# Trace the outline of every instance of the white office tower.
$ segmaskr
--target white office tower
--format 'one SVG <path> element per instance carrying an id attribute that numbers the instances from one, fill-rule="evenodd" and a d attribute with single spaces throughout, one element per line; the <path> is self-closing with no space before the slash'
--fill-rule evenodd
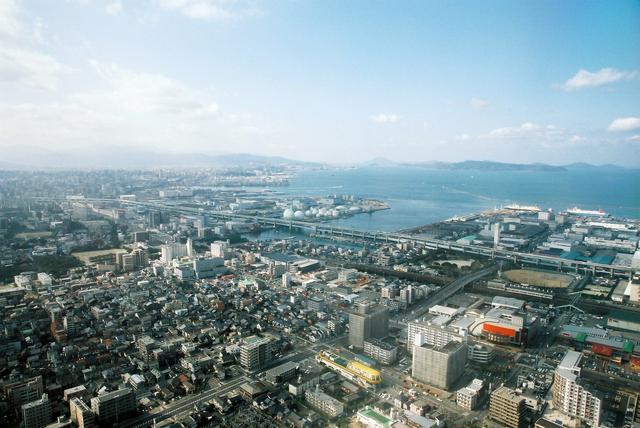
<path id="1" fill-rule="evenodd" d="M 640 271 L 640 250 L 636 250 L 632 256 L 631 267 L 637 271 Z"/>
<path id="2" fill-rule="evenodd" d="M 580 379 L 580 369 L 579 364 L 583 354 L 572 350 L 568 350 L 563 359 L 557 367 L 555 372 L 552 393 L 552 401 L 554 406 L 559 410 L 569 416 L 578 418 L 587 426 L 598 427 L 600 421 L 602 410 L 602 402 L 601 398 L 597 396 L 594 390 Z"/>
<path id="3" fill-rule="evenodd" d="M 227 259 L 229 259 L 231 254 L 228 242 L 224 241 L 214 241 L 210 246 L 210 250 L 212 257 Z"/>
<path id="4" fill-rule="evenodd" d="M 496 248 L 499 246 L 500 240 L 500 223 L 498 222 L 493 225 L 494 239 L 494 248 Z"/>
<path id="5" fill-rule="evenodd" d="M 285 288 L 289 288 L 291 285 L 292 277 L 290 273 L 288 272 L 287 272 L 282 275 L 282 287 Z"/>
<path id="6" fill-rule="evenodd" d="M 193 248 L 192 240 L 188 239 L 186 244 L 176 243 L 168 243 L 161 246 L 161 259 L 166 263 L 170 262 L 173 260 L 183 257 L 192 257 L 194 253 Z"/>
<path id="7" fill-rule="evenodd" d="M 193 243 L 191 239 L 192 238 L 188 238 L 186 244 L 186 250 L 188 258 L 193 256 Z"/>

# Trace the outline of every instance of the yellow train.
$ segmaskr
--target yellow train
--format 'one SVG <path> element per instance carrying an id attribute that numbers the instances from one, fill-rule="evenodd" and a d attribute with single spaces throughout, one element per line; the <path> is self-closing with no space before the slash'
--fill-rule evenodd
<path id="1" fill-rule="evenodd" d="M 348 360 L 330 352 L 322 351 L 317 355 L 316 360 L 342 375 L 344 377 L 360 384 L 366 387 L 378 384 L 382 382 L 382 377 L 379 371 L 354 360 Z"/>

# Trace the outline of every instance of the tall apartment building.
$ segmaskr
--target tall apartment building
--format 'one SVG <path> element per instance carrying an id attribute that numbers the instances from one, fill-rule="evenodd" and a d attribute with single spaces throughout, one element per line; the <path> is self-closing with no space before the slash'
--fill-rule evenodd
<path id="1" fill-rule="evenodd" d="M 4 391 L 5 395 L 8 399 L 11 406 L 17 409 L 23 404 L 34 401 L 41 397 L 44 391 L 42 376 L 37 376 L 32 378 L 4 385 Z"/>
<path id="2" fill-rule="evenodd" d="M 443 346 L 432 345 L 424 343 L 420 346 L 415 345 L 413 349 L 412 372 L 412 376 L 416 379 L 447 390 L 461 377 L 464 372 L 467 356 L 467 343 L 452 341 Z"/>
<path id="3" fill-rule="evenodd" d="M 138 338 L 136 342 L 136 345 L 140 353 L 145 357 L 149 355 L 154 349 L 158 348 L 158 344 L 151 336 L 145 335 Z"/>
<path id="4" fill-rule="evenodd" d="M 425 343 L 431 345 L 440 346 L 444 346 L 452 341 L 462 341 L 463 339 L 461 335 L 454 329 L 448 326 L 443 326 L 424 321 L 412 321 L 408 325 L 407 350 L 411 352 L 414 345 L 420 346 Z"/>
<path id="5" fill-rule="evenodd" d="M 390 337 L 382 339 L 369 338 L 364 341 L 364 354 L 371 357 L 384 365 L 391 365 L 396 361 L 398 348 L 395 344 L 393 338 Z"/>
<path id="6" fill-rule="evenodd" d="M 388 309 L 382 306 L 376 305 L 370 302 L 361 302 L 357 304 L 355 311 L 349 313 L 349 344 L 358 349 L 363 349 L 365 340 L 371 338 L 382 338 L 388 336 L 388 328 L 389 322 Z"/>
<path id="7" fill-rule="evenodd" d="M 125 388 L 100 395 L 91 399 L 91 408 L 97 419 L 100 427 L 107 427 L 130 416 L 136 412 L 136 400 L 134 392 L 131 389 Z"/>
<path id="8" fill-rule="evenodd" d="M 42 428 L 52 422 L 52 411 L 50 402 L 47 394 L 43 394 L 40 399 L 22 405 L 22 410 L 23 428 Z"/>
<path id="9" fill-rule="evenodd" d="M 325 308 L 325 299 L 319 296 L 312 296 L 308 298 L 307 303 L 307 309 L 311 311 L 318 312 L 324 312 Z"/>
<path id="10" fill-rule="evenodd" d="M 589 426 L 598 426 L 600 421 L 602 410 L 602 401 L 599 395 L 588 385 L 582 382 L 580 378 L 580 369 L 579 364 L 583 354 L 569 349 L 557 367 L 554 376 L 554 380 L 552 392 L 552 401 L 555 407 L 564 413 L 570 416 L 579 418 L 585 424 Z"/>
<path id="11" fill-rule="evenodd" d="M 93 428 L 96 426 L 95 421 L 95 415 L 91 409 L 81 398 L 75 397 L 70 400 L 70 412 L 71 420 L 77 427 L 82 428 Z"/>
<path id="12" fill-rule="evenodd" d="M 252 336 L 245 339 L 243 344 L 240 348 L 240 362 L 241 366 L 248 370 L 256 370 L 264 366 L 266 362 L 270 361 L 276 351 L 272 339 L 265 337 Z"/>
<path id="13" fill-rule="evenodd" d="M 174 243 L 168 243 L 161 246 L 161 259 L 166 263 L 178 258 L 185 257 L 190 257 L 194 255 L 192 239 L 188 238 L 186 244 Z"/>
<path id="14" fill-rule="evenodd" d="M 490 397 L 490 402 L 489 417 L 493 420 L 500 423 L 509 428 L 520 428 L 525 426 L 525 422 L 524 418 L 525 412 L 525 399 L 513 390 L 504 385 L 493 391 Z"/>
<path id="15" fill-rule="evenodd" d="M 229 259 L 232 255 L 229 245 L 228 241 L 214 241 L 210 246 L 211 256 L 215 258 Z"/>
<path id="16" fill-rule="evenodd" d="M 326 394 L 316 386 L 316 389 L 309 389 L 305 391 L 305 400 L 313 407 L 328 415 L 331 418 L 339 416 L 344 412 L 344 406 L 340 401 Z"/>
<path id="17" fill-rule="evenodd" d="M 474 379 L 468 386 L 464 387 L 457 391 L 456 396 L 456 404 L 466 410 L 475 410 L 479 400 L 481 399 L 484 394 L 485 389 L 484 382 L 479 379 Z"/>

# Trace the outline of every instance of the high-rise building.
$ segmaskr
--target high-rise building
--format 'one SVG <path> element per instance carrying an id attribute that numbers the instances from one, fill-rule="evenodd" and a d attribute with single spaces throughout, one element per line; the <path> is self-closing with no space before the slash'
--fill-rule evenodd
<path id="1" fill-rule="evenodd" d="M 452 327 L 433 324 L 427 321 L 412 321 L 408 325 L 407 350 L 412 351 L 414 345 L 420 346 L 425 343 L 430 345 L 443 346 L 452 341 L 462 341 L 463 337 L 454 329 Z"/>
<path id="2" fill-rule="evenodd" d="M 282 275 L 282 287 L 285 288 L 289 288 L 291 285 L 292 277 L 290 273 L 288 272 L 287 272 Z"/>
<path id="3" fill-rule="evenodd" d="M 4 385 L 5 396 L 8 398 L 10 405 L 17 409 L 23 404 L 34 401 L 41 397 L 44 391 L 43 385 L 42 376 L 38 376 L 28 379 Z"/>
<path id="4" fill-rule="evenodd" d="M 288 264 L 286 263 L 274 262 L 269 265 L 269 274 L 271 278 L 276 278 L 281 277 L 284 273 L 288 272 Z"/>
<path id="5" fill-rule="evenodd" d="M 580 369 L 579 364 L 583 354 L 569 349 L 557 367 L 555 372 L 552 393 L 552 401 L 555 407 L 569 416 L 578 418 L 589 426 L 599 426 L 602 410 L 602 400 L 599 394 L 589 385 L 583 382 L 580 378 Z"/>
<path id="6" fill-rule="evenodd" d="M 371 338 L 382 338 L 388 336 L 388 328 L 389 322 L 388 309 L 383 306 L 376 305 L 370 302 L 366 301 L 358 303 L 355 310 L 349 314 L 349 344 L 356 348 L 361 349 L 364 347 L 364 340 Z"/>
<path id="7" fill-rule="evenodd" d="M 91 399 L 91 408 L 97 419 L 100 427 L 109 427 L 115 422 L 121 421 L 132 415 L 136 412 L 136 400 L 134 392 L 131 389 L 125 388 L 100 395 Z"/>
<path id="8" fill-rule="evenodd" d="M 490 402 L 489 417 L 493 420 L 500 423 L 509 428 L 520 428 L 525 426 L 524 416 L 526 407 L 524 398 L 515 391 L 505 386 L 502 386 L 491 393 Z"/>
<path id="9" fill-rule="evenodd" d="M 240 348 L 240 362 L 241 366 L 248 370 L 256 370 L 264 366 L 266 362 L 270 361 L 275 352 L 275 347 L 273 342 L 270 338 L 264 337 L 252 336 L 245 339 L 243 344 Z"/>
<path id="10" fill-rule="evenodd" d="M 458 390 L 456 394 L 456 404 L 461 407 L 465 409 L 470 411 L 475 409 L 480 399 L 483 395 L 485 390 L 484 382 L 479 379 L 474 379 L 469 385 Z"/>
<path id="11" fill-rule="evenodd" d="M 51 405 L 47 394 L 43 394 L 39 400 L 33 401 L 22 405 L 22 415 L 24 428 L 42 428 L 49 424 L 53 420 L 52 415 Z"/>
<path id="12" fill-rule="evenodd" d="M 72 422 L 79 428 L 91 428 L 95 427 L 95 415 L 89 406 L 79 397 L 75 397 L 70 400 L 70 414 Z"/>
<path id="13" fill-rule="evenodd" d="M 156 227 L 169 222 L 169 214 L 158 211 L 150 211 L 148 214 L 148 222 L 151 227 Z"/>
<path id="14" fill-rule="evenodd" d="M 494 231 L 493 238 L 494 248 L 496 248 L 500 245 L 501 233 L 501 226 L 499 222 L 493 225 L 493 233 Z"/>
<path id="15" fill-rule="evenodd" d="M 162 261 L 167 262 L 183 257 L 189 257 L 193 256 L 193 249 L 192 240 L 189 238 L 185 244 L 175 243 L 168 243 L 161 246 L 161 257 Z"/>
<path id="16" fill-rule="evenodd" d="M 401 301 L 409 305 L 413 303 L 415 299 L 415 290 L 410 284 L 409 286 L 400 290 L 400 294 L 399 296 Z"/>
<path id="17" fill-rule="evenodd" d="M 229 247 L 229 243 L 226 241 L 214 241 L 210 246 L 211 257 L 218 258 L 227 259 L 231 258 L 231 252 Z"/>
<path id="18" fill-rule="evenodd" d="M 79 333 L 80 327 L 77 317 L 70 315 L 66 315 L 63 320 L 63 327 L 69 337 L 75 337 Z"/>
<path id="19" fill-rule="evenodd" d="M 147 251 L 141 248 L 137 248 L 132 251 L 133 261 L 135 269 L 136 268 L 143 268 L 149 265 L 149 257 Z"/>
<path id="20" fill-rule="evenodd" d="M 381 339 L 369 338 L 364 341 L 364 353 L 384 365 L 391 365 L 396 361 L 398 349 L 393 338 L 388 336 L 387 338 Z"/>
<path id="21" fill-rule="evenodd" d="M 640 303 L 640 274 L 636 274 L 631 280 L 630 278 L 625 294 L 629 294 L 629 301 L 635 303 Z M 635 261 L 637 260 L 638 270 L 640 270 L 640 250 L 637 250 L 632 259 Z"/>
<path id="22" fill-rule="evenodd" d="M 150 240 L 150 232 L 148 231 L 136 231 L 134 232 L 133 233 L 133 241 L 136 243 L 142 242 L 146 242 Z"/>
<path id="23" fill-rule="evenodd" d="M 412 376 L 416 379 L 447 390 L 461 377 L 464 372 L 467 356 L 467 345 L 463 342 L 452 341 L 443 346 L 431 345 L 425 343 L 420 346 L 415 345 L 413 351 L 412 370 Z"/>
<path id="24" fill-rule="evenodd" d="M 325 308 L 325 299 L 319 296 L 311 296 L 307 301 L 307 309 L 316 312 L 324 312 Z"/>

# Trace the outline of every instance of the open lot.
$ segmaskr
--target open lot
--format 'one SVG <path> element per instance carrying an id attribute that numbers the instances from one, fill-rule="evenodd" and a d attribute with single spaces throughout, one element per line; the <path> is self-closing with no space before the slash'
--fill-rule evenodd
<path id="1" fill-rule="evenodd" d="M 570 275 L 526 269 L 517 269 L 503 272 L 503 276 L 510 281 L 522 284 L 527 284 L 532 286 L 548 288 L 566 288 L 573 282 L 574 277 Z"/>

